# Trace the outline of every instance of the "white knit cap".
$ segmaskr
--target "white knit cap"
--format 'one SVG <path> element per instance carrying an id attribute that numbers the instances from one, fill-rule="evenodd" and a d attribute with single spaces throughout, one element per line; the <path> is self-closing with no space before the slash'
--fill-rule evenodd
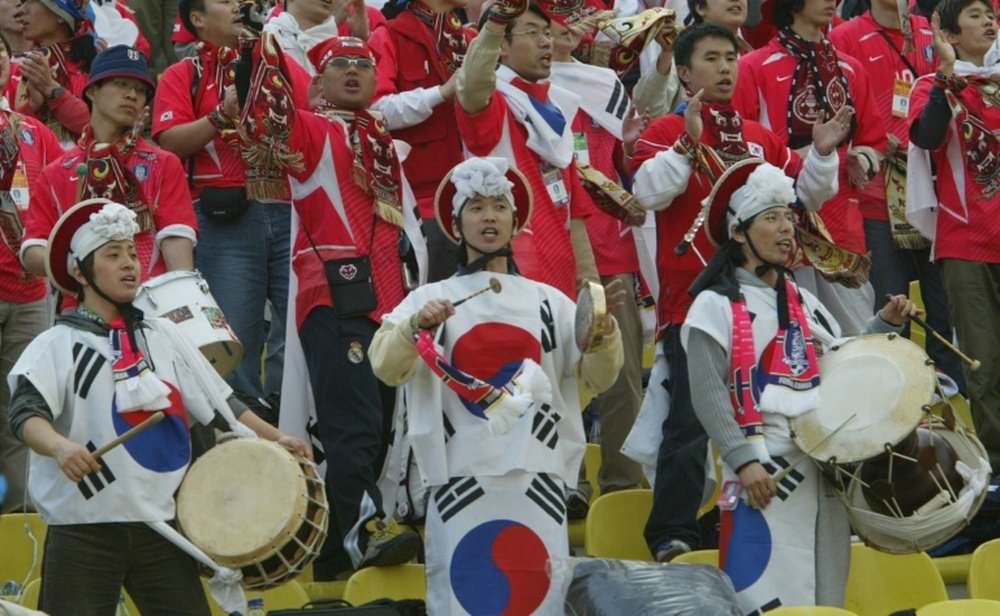
<path id="1" fill-rule="evenodd" d="M 136 214 L 128 208 L 118 203 L 106 203 L 101 210 L 92 214 L 88 222 L 75 231 L 70 242 L 70 249 L 67 256 L 68 268 L 71 273 L 77 259 L 81 261 L 106 243 L 118 240 L 132 240 L 133 236 L 140 230 L 136 220 Z"/>
<path id="2" fill-rule="evenodd" d="M 459 164 L 452 170 L 450 179 L 456 190 L 455 194 L 452 199 L 452 212 L 454 219 L 458 220 L 461 209 L 467 202 L 478 195 L 490 197 L 503 196 L 512 209 L 517 210 L 512 193 L 513 183 L 507 179 L 508 163 L 507 159 L 496 157 L 470 158 Z"/>
<path id="3" fill-rule="evenodd" d="M 765 210 L 780 206 L 789 206 L 797 200 L 794 188 L 794 181 L 780 169 L 766 162 L 761 164 L 749 175 L 745 184 L 732 193 L 729 204 L 729 209 L 727 213 L 727 223 L 730 229 L 735 226 L 748 221 Z"/>

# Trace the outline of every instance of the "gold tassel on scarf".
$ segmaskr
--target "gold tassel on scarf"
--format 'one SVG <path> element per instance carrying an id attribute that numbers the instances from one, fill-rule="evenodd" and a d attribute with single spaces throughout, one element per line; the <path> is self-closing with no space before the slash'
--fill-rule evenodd
<path id="1" fill-rule="evenodd" d="M 899 249 L 906 249 L 915 250 L 930 247 L 930 242 L 911 225 L 907 221 L 906 214 L 907 152 L 899 147 L 894 154 L 884 159 L 884 165 L 887 205 L 890 227 L 890 233 L 894 246 Z"/>

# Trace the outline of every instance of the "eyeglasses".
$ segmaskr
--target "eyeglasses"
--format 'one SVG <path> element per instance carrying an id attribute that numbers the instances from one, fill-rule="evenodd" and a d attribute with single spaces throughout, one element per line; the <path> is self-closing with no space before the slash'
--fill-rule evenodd
<path id="1" fill-rule="evenodd" d="M 123 91 L 133 91 L 137 94 L 148 95 L 149 89 L 148 85 L 140 81 L 122 78 L 113 78 L 108 81 L 117 88 Z"/>
<path id="2" fill-rule="evenodd" d="M 375 62 L 369 58 L 359 57 L 353 58 L 340 56 L 332 59 L 327 64 L 339 70 L 346 70 L 353 66 L 357 68 L 360 71 L 372 70 L 375 66 Z"/>
<path id="3" fill-rule="evenodd" d="M 554 40 L 554 34 L 551 29 L 539 30 L 535 28 L 519 32 L 511 32 L 510 36 L 525 36 L 536 39 L 544 39 L 550 41 Z"/>

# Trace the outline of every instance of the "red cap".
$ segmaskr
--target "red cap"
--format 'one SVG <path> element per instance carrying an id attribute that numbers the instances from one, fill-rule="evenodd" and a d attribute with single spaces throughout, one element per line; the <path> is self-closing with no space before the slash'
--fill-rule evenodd
<path id="1" fill-rule="evenodd" d="M 314 46 L 307 54 L 317 73 L 322 73 L 327 63 L 333 58 L 342 56 L 363 57 L 368 57 L 374 62 L 375 58 L 367 45 L 362 39 L 355 37 L 332 37 Z"/>

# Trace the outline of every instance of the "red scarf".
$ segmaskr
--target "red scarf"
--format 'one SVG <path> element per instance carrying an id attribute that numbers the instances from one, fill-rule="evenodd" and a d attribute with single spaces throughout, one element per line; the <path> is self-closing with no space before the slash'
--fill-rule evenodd
<path id="1" fill-rule="evenodd" d="M 88 124 L 78 142 L 84 157 L 82 165 L 86 169 L 79 173 L 78 188 L 78 200 L 93 198 L 104 198 L 124 205 L 135 212 L 141 233 L 154 228 L 151 207 L 144 194 L 141 184 L 133 173 L 129 163 L 130 155 L 137 144 L 145 123 L 141 119 L 135 126 L 115 143 L 98 143 L 93 136 L 92 127 Z"/>
<path id="2" fill-rule="evenodd" d="M 812 128 L 819 116 L 820 110 L 824 111 L 827 119 L 832 118 L 843 106 L 853 106 L 847 80 L 840 68 L 836 51 L 828 39 L 824 38 L 817 42 L 807 41 L 789 28 L 783 28 L 778 31 L 777 40 L 798 60 L 793 74 L 786 118 L 789 134 L 788 148 L 797 149 L 812 143 Z M 852 117 L 851 131 L 845 141 L 850 141 L 856 127 L 856 119 Z"/>
<path id="3" fill-rule="evenodd" d="M 169 408 L 171 404 L 168 398 L 170 390 L 151 370 L 141 350 L 134 347 L 124 318 L 120 317 L 108 323 L 110 338 L 114 360 L 112 368 L 115 386 L 115 402 L 119 413 L 140 410 L 152 411 Z"/>
<path id="4" fill-rule="evenodd" d="M 454 74 L 462 64 L 467 50 L 467 42 L 461 21 L 453 10 L 446 13 L 436 13 L 421 0 L 411 0 L 409 7 L 416 17 L 428 26 L 437 51 L 437 62 L 442 80 L 446 80 Z"/>
<path id="5" fill-rule="evenodd" d="M 287 168 L 302 170 L 302 152 L 292 152 L 287 145 L 291 137 L 291 119 L 295 112 L 293 99 L 289 82 L 284 76 L 287 72 L 283 55 L 274 34 L 265 33 L 252 47 L 254 72 L 251 78 L 250 93 L 242 111 L 238 126 L 241 139 L 241 154 L 244 161 L 248 198 L 256 200 L 289 200 L 291 196 L 287 176 Z M 270 135 L 268 140 L 261 140 L 258 135 Z"/>
<path id="6" fill-rule="evenodd" d="M 766 366 L 767 373 L 759 376 L 751 321 L 745 298 L 741 295 L 739 301 L 732 302 L 733 324 L 730 383 L 730 393 L 736 421 L 746 437 L 755 447 L 760 462 L 770 459 L 763 447 L 763 426 L 761 408 L 788 416 L 794 416 L 816 407 L 818 403 L 819 369 L 814 342 L 797 287 L 781 273 L 777 285 L 778 331 L 773 341 L 769 343 L 760 359 L 760 366 Z M 759 383 L 762 387 L 759 397 L 754 395 Z"/>
<path id="7" fill-rule="evenodd" d="M 352 178 L 357 185 L 375 200 L 375 213 L 384 220 L 401 229 L 403 226 L 401 165 L 396 153 L 392 138 L 384 118 L 381 114 L 373 114 L 367 110 L 361 110 L 348 114 L 339 111 L 337 115 L 348 120 L 350 128 L 350 142 L 354 155 Z"/>
<path id="8" fill-rule="evenodd" d="M 453 366 L 436 350 L 432 335 L 426 330 L 420 330 L 417 335 L 416 346 L 417 352 L 434 374 L 465 401 L 469 403 L 465 405 L 471 413 L 486 420 L 487 414 L 509 392 L 502 388 L 498 388 L 467 373 Z"/>
<path id="9" fill-rule="evenodd" d="M 17 206 L 9 193 L 19 160 L 20 151 L 19 128 L 22 118 L 20 114 L 0 111 L 0 194 L 0 228 L 0 236 L 9 247 L 14 255 L 19 255 L 23 233 L 23 228 Z"/>
<path id="10" fill-rule="evenodd" d="M 961 101 L 961 93 L 967 87 L 972 87 L 982 96 L 983 100 L 996 107 L 1000 107 L 1000 82 L 979 76 L 971 75 L 963 77 L 955 76 L 942 85 L 945 90 L 946 97 L 952 110 L 955 126 L 962 128 L 958 132 L 963 146 L 966 171 L 973 181 L 983 186 L 982 190 L 984 197 L 989 198 L 996 194 L 1000 189 L 1000 139 L 987 127 L 985 122 L 976 114 L 968 109 Z"/>

